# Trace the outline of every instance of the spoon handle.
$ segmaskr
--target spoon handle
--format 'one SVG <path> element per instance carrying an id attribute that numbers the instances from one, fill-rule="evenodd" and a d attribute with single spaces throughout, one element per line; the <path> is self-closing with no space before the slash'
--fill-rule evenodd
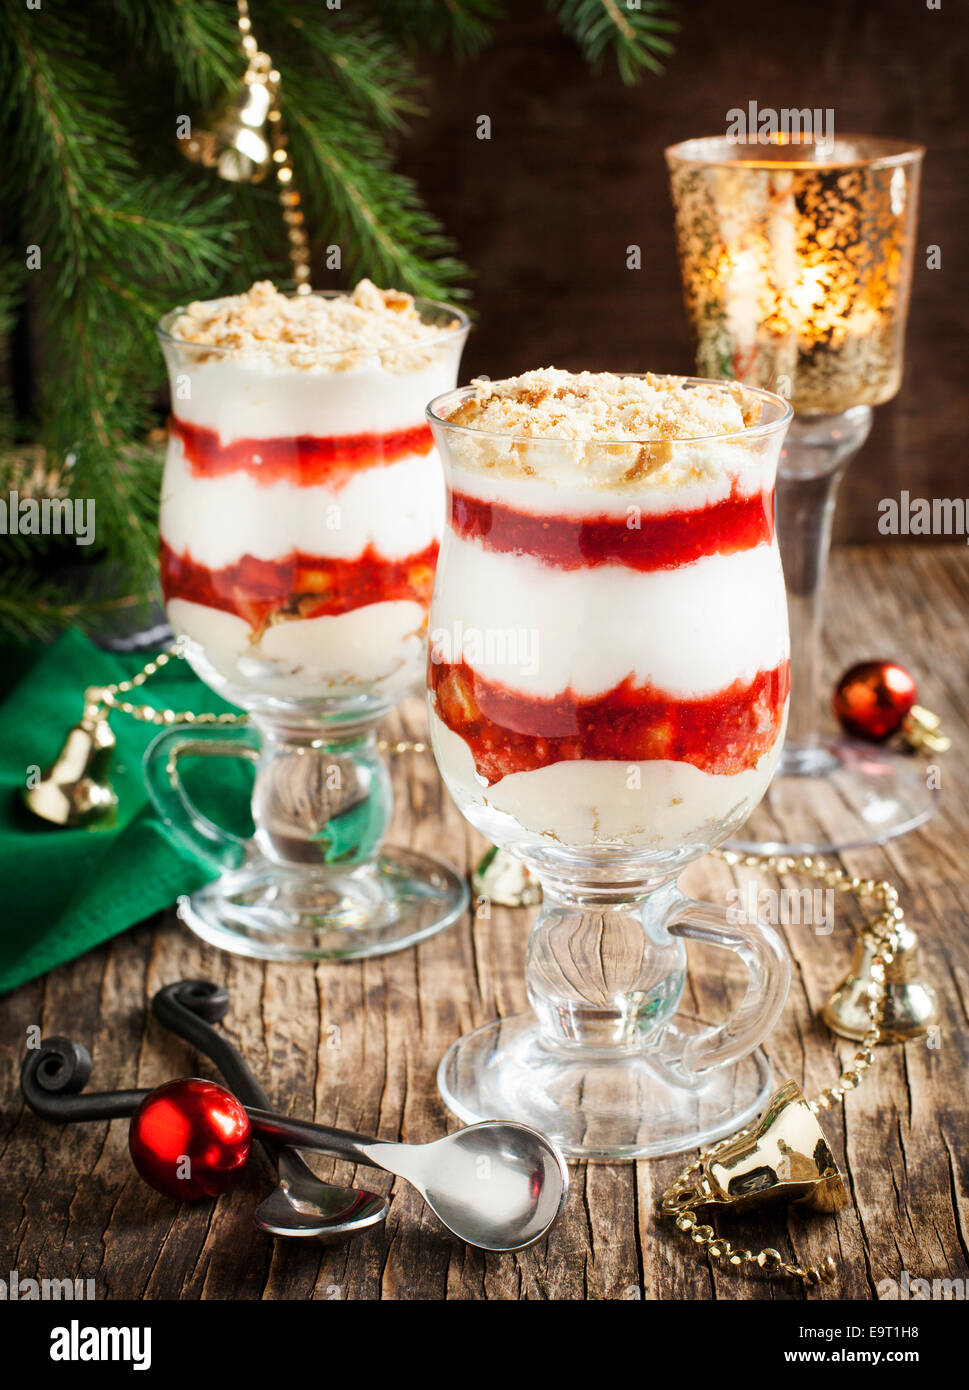
<path id="1" fill-rule="evenodd" d="M 82 1093 L 92 1070 L 90 1054 L 83 1045 L 63 1037 L 43 1039 L 40 1049 L 29 1051 L 21 1069 L 21 1090 L 30 1109 L 49 1121 L 57 1123 L 85 1122 L 131 1117 L 142 1101 L 153 1092 L 144 1089 L 97 1093 Z M 278 1115 L 266 1109 L 246 1105 L 246 1110 L 253 1128 L 261 1140 L 282 1145 L 296 1146 L 397 1174 L 397 1168 L 375 1157 L 374 1150 L 385 1150 L 387 1161 L 400 1146 L 394 1143 Z M 302 1164 L 301 1160 L 294 1154 L 288 1156 Z"/>
<path id="2" fill-rule="evenodd" d="M 226 1016 L 230 1003 L 229 992 L 222 986 L 207 980 L 185 980 L 162 987 L 152 999 L 152 1012 L 165 1027 L 193 1045 L 216 1065 L 230 1089 L 243 1104 L 268 1111 L 271 1105 L 268 1095 L 240 1052 L 214 1025 Z M 290 1181 L 307 1179 L 333 1190 L 332 1185 L 322 1183 L 295 1150 L 266 1134 L 260 1134 L 260 1140 L 275 1161 L 280 1178 Z"/>
<path id="3" fill-rule="evenodd" d="M 24 1098 L 30 1109 L 48 1121 L 56 1123 L 86 1122 L 130 1117 L 150 1092 L 145 1089 L 98 1093 L 83 1093 L 92 1070 L 91 1056 L 82 1044 L 61 1036 L 43 1039 L 39 1048 L 29 1050 L 21 1066 L 21 1087 Z"/>
<path id="4" fill-rule="evenodd" d="M 254 1131 L 262 1138 L 269 1138 L 292 1146 L 309 1150 L 398 1174 L 398 1168 L 390 1162 L 391 1151 L 400 1148 L 398 1144 L 339 1129 L 290 1118 L 263 1109 L 246 1106 L 247 1112 Z M 381 1150 L 387 1150 L 385 1162 L 378 1155 Z"/>
<path id="5" fill-rule="evenodd" d="M 242 1103 L 269 1110 L 271 1103 L 268 1095 L 237 1049 L 214 1025 L 225 1017 L 230 1005 L 229 993 L 224 987 L 208 980 L 184 980 L 163 987 L 152 997 L 151 1010 L 164 1027 L 189 1043 L 213 1062 L 221 1073 L 229 1088 Z M 291 1173 L 315 1176 L 294 1151 L 285 1156 L 280 1145 L 266 1137 L 263 1144 L 280 1166 L 280 1160 Z"/>

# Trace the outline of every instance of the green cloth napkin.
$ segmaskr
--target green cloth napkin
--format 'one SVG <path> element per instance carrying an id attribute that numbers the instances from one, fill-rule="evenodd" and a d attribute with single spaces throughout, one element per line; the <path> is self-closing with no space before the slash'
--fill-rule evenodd
<path id="1" fill-rule="evenodd" d="M 118 797 L 118 817 L 111 827 L 88 829 L 58 828 L 33 816 L 20 802 L 30 765 L 46 769 L 58 756 L 70 727 L 82 716 L 84 689 L 129 678 L 148 658 L 120 656 L 100 650 L 73 629 L 59 638 L 19 680 L 0 706 L 0 865 L 5 899 L 0 925 L 0 992 L 5 992 L 85 952 L 196 889 L 214 876 L 212 868 L 173 848 L 148 798 L 141 771 L 143 753 L 160 729 L 115 711 L 110 721 L 117 740 L 110 778 Z M 251 772 L 237 759 L 206 760 L 204 796 L 197 797 L 202 810 L 230 828 L 245 830 Z M 138 702 L 199 712 L 231 709 L 195 677 L 186 661 L 172 661 L 134 697 Z"/>

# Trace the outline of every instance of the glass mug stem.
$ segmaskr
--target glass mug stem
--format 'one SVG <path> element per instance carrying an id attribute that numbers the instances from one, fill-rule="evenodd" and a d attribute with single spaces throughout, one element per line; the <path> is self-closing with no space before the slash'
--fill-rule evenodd
<path id="1" fill-rule="evenodd" d="M 263 751 L 258 765 L 252 801 L 256 843 L 267 859 L 284 866 L 326 867 L 370 864 L 375 858 L 391 820 L 393 797 L 390 777 L 378 750 L 374 725 L 340 736 L 330 727 L 322 737 L 319 731 L 298 731 L 265 724 L 263 728 Z"/>
<path id="2" fill-rule="evenodd" d="M 179 917 L 202 939 L 225 950 L 268 960 L 348 960 L 388 953 L 430 936 L 457 919 L 469 899 L 462 877 L 450 866 L 413 850 L 383 845 L 393 806 L 390 776 L 378 750 L 374 722 L 355 719 L 352 725 L 322 728 L 262 718 L 243 728 L 170 729 L 158 736 L 145 755 L 145 773 L 149 793 L 170 841 L 211 871 L 215 880 L 178 902 Z M 194 759 L 241 757 L 256 767 L 251 799 L 254 833 L 246 839 L 207 817 L 190 796 L 181 777 L 182 764 Z"/>
<path id="3" fill-rule="evenodd" d="M 229 731 L 223 729 L 169 730 L 154 741 L 146 757 L 146 774 L 151 795 L 171 836 L 184 848 L 216 869 L 236 868 L 255 854 L 282 868 L 317 869 L 356 867 L 373 863 L 393 813 L 390 778 L 378 752 L 375 727 L 355 728 L 345 734 L 287 727 L 257 720 L 252 727 Z M 190 799 L 178 771 L 181 761 L 212 757 L 242 757 L 256 766 L 251 806 L 255 830 L 251 841 L 234 834 L 205 816 Z"/>
<path id="4" fill-rule="evenodd" d="M 528 997 L 539 1022 L 540 1043 L 549 1051 L 605 1059 L 625 1053 L 646 1054 L 665 1080 L 680 1086 L 698 1084 L 710 1070 L 730 1064 L 752 1052 L 775 1024 L 788 993 L 791 966 L 779 935 L 763 921 L 734 919 L 726 908 L 685 898 L 673 882 L 641 895 L 586 894 L 542 876 L 543 903 L 529 938 L 526 971 Z M 724 1023 L 684 1033 L 674 1022 L 686 980 L 685 938 L 734 952 L 748 970 L 748 984 L 742 1004 Z"/>

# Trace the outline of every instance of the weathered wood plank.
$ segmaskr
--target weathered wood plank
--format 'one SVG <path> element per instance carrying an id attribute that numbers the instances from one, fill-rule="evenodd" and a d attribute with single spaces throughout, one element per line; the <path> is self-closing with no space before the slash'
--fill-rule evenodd
<path id="1" fill-rule="evenodd" d="M 523 966 L 529 914 L 498 909 L 469 919 L 417 948 L 369 962 L 311 967 L 270 965 L 228 957 L 198 943 L 167 914 L 4 998 L 1 1005 L 8 1048 L 0 1138 L 0 1268 L 31 1276 L 94 1278 L 101 1298 L 605 1299 L 872 1298 L 882 1278 L 969 1276 L 969 1031 L 969 942 L 965 858 L 969 816 L 969 623 L 969 560 L 963 547 L 879 548 L 836 552 L 826 639 L 830 676 L 861 656 L 891 654 L 918 673 L 922 701 L 942 714 L 956 745 L 944 760 L 944 806 L 929 828 L 884 848 L 844 856 L 851 871 L 894 878 L 921 940 L 925 969 L 941 996 L 942 1024 L 937 1044 L 883 1049 L 863 1086 L 823 1123 L 846 1169 L 855 1206 L 833 1219 L 775 1211 L 730 1224 L 734 1240 L 815 1261 L 831 1250 L 842 1266 L 836 1286 L 809 1294 L 788 1283 L 746 1279 L 715 1267 L 657 1216 L 658 1195 L 681 1161 L 574 1167 L 567 1213 L 547 1241 L 516 1256 L 484 1256 L 445 1234 L 410 1190 L 398 1183 L 387 1228 L 332 1246 L 268 1240 L 251 1226 L 250 1210 L 267 1183 L 269 1168 L 255 1164 L 240 1188 L 211 1207 L 177 1207 L 143 1185 L 130 1168 L 123 1123 L 56 1130 L 22 1111 L 15 1078 L 27 1026 L 74 1035 L 92 1046 L 97 1087 L 146 1086 L 205 1068 L 188 1048 L 144 1016 L 147 1000 L 164 982 L 205 974 L 225 982 L 234 1002 L 226 1027 L 262 1075 L 278 1108 L 393 1137 L 432 1139 L 451 1123 L 436 1093 L 434 1070 L 448 1043 L 472 1025 L 525 1008 Z M 852 1045 L 833 1038 L 815 1018 L 826 994 L 847 968 L 856 908 L 846 899 L 830 937 L 802 925 L 785 928 L 795 965 L 792 996 L 768 1048 L 777 1078 L 794 1077 L 810 1094 L 835 1081 Z M 429 757 L 397 758 L 394 838 L 437 852 L 466 868 L 483 849 L 444 793 Z M 709 1018 L 725 1008 L 739 980 L 717 952 L 691 950 L 690 1005 Z M 710 858 L 687 870 L 683 886 L 697 895 L 719 898 L 744 878 Z M 314 1159 L 319 1172 L 387 1192 L 389 1178 Z M 416 699 L 387 725 L 390 737 L 421 735 L 424 715 Z"/>

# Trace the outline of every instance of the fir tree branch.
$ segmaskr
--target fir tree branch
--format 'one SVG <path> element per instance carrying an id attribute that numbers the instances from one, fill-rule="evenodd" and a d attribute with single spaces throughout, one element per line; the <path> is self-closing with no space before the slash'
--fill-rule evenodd
<path id="1" fill-rule="evenodd" d="M 367 17 L 357 17 L 342 11 L 322 11 L 316 16 L 294 13 L 289 3 L 267 3 L 264 8 L 271 51 L 277 58 L 276 48 L 295 61 L 297 50 L 302 52 L 301 68 L 307 59 L 318 60 L 321 79 L 335 83 L 360 116 L 371 117 L 379 129 L 401 132 L 408 117 L 422 114 L 423 108 L 418 98 L 420 82 L 410 61 L 402 57 L 398 43 Z M 274 34 L 284 41 L 277 46 Z"/>
<path id="2" fill-rule="evenodd" d="M 212 102 L 220 91 L 238 81 L 245 65 L 241 52 L 235 7 L 213 0 L 111 0 L 110 11 L 122 27 L 133 47 L 142 55 L 155 54 L 167 60 L 165 66 L 175 77 L 177 95 L 184 95 L 202 107 Z"/>
<path id="3" fill-rule="evenodd" d="M 184 172 L 150 184 L 140 178 L 120 116 L 124 106 L 108 74 L 108 55 L 88 36 L 45 11 L 42 24 L 13 15 L 16 45 L 4 53 L 3 69 L 11 75 L 6 101 L 25 111 L 28 136 L 11 163 L 26 191 L 16 236 L 41 248 L 43 270 L 24 277 L 47 347 L 38 403 L 44 441 L 57 465 L 70 454 L 76 462 L 66 475 L 72 495 L 96 499 L 100 532 L 115 559 L 133 576 L 153 574 L 156 554 L 155 514 L 160 473 L 158 455 L 131 448 L 151 419 L 146 391 L 157 383 L 161 369 L 152 323 L 175 296 L 214 288 L 225 265 L 232 228 L 225 219 L 226 194 L 213 188 L 203 206 Z"/>
<path id="4" fill-rule="evenodd" d="M 332 121 L 318 122 L 309 115 L 305 104 L 313 99 L 298 80 L 290 82 L 284 103 L 297 167 L 301 169 L 301 184 L 317 225 L 329 231 L 327 239 L 341 246 L 344 271 L 367 274 L 382 284 L 392 284 L 418 295 L 434 298 L 459 295 L 464 269 L 451 253 L 453 244 L 422 205 L 412 182 L 390 168 L 389 156 L 364 125 L 343 119 L 339 146 L 326 132 L 335 128 Z"/>
<path id="5" fill-rule="evenodd" d="M 8 448 L 16 435 L 16 423 L 12 402 L 9 378 L 9 345 L 23 293 L 19 268 L 15 265 L 12 254 L 0 249 L 0 448 Z"/>
<path id="6" fill-rule="evenodd" d="M 663 16 L 669 13 L 670 7 L 666 0 L 639 0 L 634 6 L 623 0 L 549 0 L 551 9 L 557 13 L 562 27 L 577 43 L 586 59 L 595 67 L 600 67 L 609 51 L 613 51 L 622 80 L 628 84 L 636 83 L 645 68 L 659 75 L 664 70 L 658 54 L 667 57 L 675 50 L 664 34 L 678 31 L 679 23 Z"/>
<path id="7" fill-rule="evenodd" d="M 73 624 L 88 628 L 101 619 L 141 608 L 157 597 L 154 588 L 112 596 L 77 596 L 66 600 L 64 580 L 56 576 L 43 579 L 0 570 L 0 629 L 15 638 L 42 641 L 50 640 L 63 627 Z"/>

